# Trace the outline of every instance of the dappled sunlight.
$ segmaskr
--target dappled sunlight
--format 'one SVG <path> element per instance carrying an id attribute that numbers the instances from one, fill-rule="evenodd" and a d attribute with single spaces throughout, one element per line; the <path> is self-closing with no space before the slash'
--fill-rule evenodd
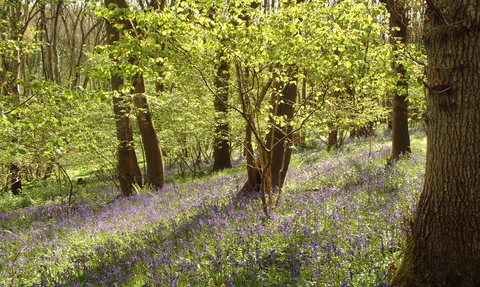
<path id="1" fill-rule="evenodd" d="M 423 178 L 416 168 L 423 165 L 424 157 L 415 153 L 393 166 L 385 165 L 388 154 L 387 142 L 377 141 L 372 151 L 359 151 L 368 146 L 354 144 L 335 154 L 326 154 L 303 165 L 296 164 L 291 169 L 277 207 L 269 221 L 264 216 L 259 201 L 235 196 L 245 177 L 239 173 L 221 173 L 177 185 L 168 183 L 161 192 L 145 191 L 131 198 L 119 198 L 100 208 L 93 209 L 85 203 L 78 202 L 67 212 L 57 205 L 34 207 L 20 211 L 0 214 L 2 220 L 0 259 L 2 266 L 0 277 L 4 285 L 93 286 L 219 286 L 223 284 L 227 286 L 381 286 L 390 279 L 390 267 L 398 258 L 402 246 L 404 221 L 421 188 Z M 315 149 L 300 155 L 314 157 Z"/>

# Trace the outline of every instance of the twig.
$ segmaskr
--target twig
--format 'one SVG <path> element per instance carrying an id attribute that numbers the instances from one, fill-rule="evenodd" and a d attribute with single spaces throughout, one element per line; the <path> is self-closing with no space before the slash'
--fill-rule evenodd
<path id="1" fill-rule="evenodd" d="M 73 194 L 73 190 L 74 188 L 73 183 L 70 177 L 67 172 L 60 163 L 56 161 L 57 162 L 54 162 L 57 166 L 62 172 L 68 180 L 70 184 L 70 189 L 68 199 L 68 208 L 71 208 Z"/>
<path id="2" fill-rule="evenodd" d="M 116 165 L 107 158 L 97 150 L 94 151 L 99 155 L 115 168 L 120 175 L 121 176 L 123 177 L 123 174 L 120 173 Z M 116 181 L 115 181 L 113 176 L 111 176 L 114 183 L 117 189 L 120 190 L 120 188 Z"/>
<path id="3" fill-rule="evenodd" d="M 24 101 L 15 106 L 11 109 L 9 111 L 3 112 L 1 112 L 5 115 L 12 113 L 14 111 L 24 105 L 32 99 L 32 98 L 36 96 L 36 94 L 33 94 Z"/>

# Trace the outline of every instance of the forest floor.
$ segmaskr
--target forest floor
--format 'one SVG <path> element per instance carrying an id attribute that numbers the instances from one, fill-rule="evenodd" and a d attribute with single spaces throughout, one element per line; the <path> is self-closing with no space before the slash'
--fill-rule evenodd
<path id="1" fill-rule="evenodd" d="M 266 220 L 259 200 L 237 197 L 237 192 L 245 180 L 245 169 L 240 165 L 232 169 L 178 183 L 169 183 L 160 191 L 138 190 L 138 195 L 128 199 L 114 199 L 117 192 L 111 185 L 88 183 L 74 195 L 76 199 L 70 208 L 66 208 L 65 198 L 53 204 L 34 204 L 30 207 L 17 210 L 0 212 L 0 286 L 275 286 L 387 286 L 391 273 L 400 259 L 404 235 L 423 184 L 426 140 L 424 133 L 412 133 L 412 154 L 393 165 L 387 165 L 390 148 L 390 137 L 384 136 L 361 140 L 348 140 L 339 151 L 329 152 L 322 148 L 303 148 L 295 151 L 284 188 L 271 218 Z M 0 207 L 17 200 L 1 195 Z"/>

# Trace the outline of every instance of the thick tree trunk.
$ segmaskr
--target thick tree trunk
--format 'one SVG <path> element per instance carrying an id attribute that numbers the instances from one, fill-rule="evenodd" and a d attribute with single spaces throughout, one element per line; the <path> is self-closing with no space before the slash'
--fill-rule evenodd
<path id="1" fill-rule="evenodd" d="M 164 184 L 164 169 L 163 158 L 161 149 L 154 126 L 150 109 L 147 99 L 144 94 L 145 92 L 145 85 L 143 77 L 140 75 L 136 75 L 133 80 L 134 84 L 134 102 L 137 108 L 137 120 L 142 138 L 143 145 L 145 153 L 147 168 L 145 180 L 145 184 L 150 184 L 157 189 L 161 189 Z"/>
<path id="2" fill-rule="evenodd" d="M 392 283 L 399 286 L 480 286 L 480 95 L 480 5 L 477 0 L 453 1 L 430 0 L 425 18 L 425 45 L 428 58 L 427 77 L 429 85 L 426 116 L 427 128 L 427 159 L 424 189 L 417 207 L 411 232 L 408 236 L 404 259 L 395 274 Z"/>
<path id="3" fill-rule="evenodd" d="M 390 157 L 390 160 L 397 160 L 398 158 L 411 152 L 409 131 L 408 122 L 408 103 L 406 95 L 393 95 L 393 109 L 392 132 L 392 149 Z"/>
<path id="4" fill-rule="evenodd" d="M 406 70 L 403 64 L 396 60 L 392 65 L 393 70 L 396 72 L 399 78 L 396 84 L 396 91 L 392 98 L 393 111 L 392 116 L 392 150 L 390 158 L 392 160 L 396 160 L 401 156 L 411 152 L 409 131 L 408 124 L 408 103 L 407 99 L 408 91 L 408 85 L 406 77 Z M 407 44 L 407 29 L 409 21 L 406 15 L 407 11 L 406 2 L 402 0 L 381 0 L 385 3 L 390 15 L 390 19 L 389 23 L 391 36 L 390 41 L 395 51 L 398 50 L 397 44 Z"/>
<path id="5" fill-rule="evenodd" d="M 232 167 L 230 150 L 229 133 L 230 129 L 226 118 L 228 110 L 227 107 L 228 100 L 229 72 L 229 65 L 227 61 L 222 59 L 219 66 L 217 69 L 217 73 L 215 81 L 215 85 L 217 93 L 214 99 L 214 105 L 216 116 L 214 146 L 214 156 L 213 171 L 216 171 Z M 222 53 L 219 53 L 219 59 L 223 58 Z"/>

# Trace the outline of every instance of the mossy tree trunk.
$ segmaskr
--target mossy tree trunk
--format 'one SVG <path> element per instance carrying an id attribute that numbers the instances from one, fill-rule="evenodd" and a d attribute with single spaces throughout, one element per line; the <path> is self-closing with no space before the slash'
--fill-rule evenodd
<path id="1" fill-rule="evenodd" d="M 476 0 L 429 0 L 425 21 L 425 44 L 428 60 L 427 74 L 428 86 L 426 121 L 427 125 L 427 159 L 424 189 L 420 198 L 407 242 L 404 258 L 391 283 L 401 287 L 414 286 L 480 286 L 480 98 L 480 3 Z"/>

